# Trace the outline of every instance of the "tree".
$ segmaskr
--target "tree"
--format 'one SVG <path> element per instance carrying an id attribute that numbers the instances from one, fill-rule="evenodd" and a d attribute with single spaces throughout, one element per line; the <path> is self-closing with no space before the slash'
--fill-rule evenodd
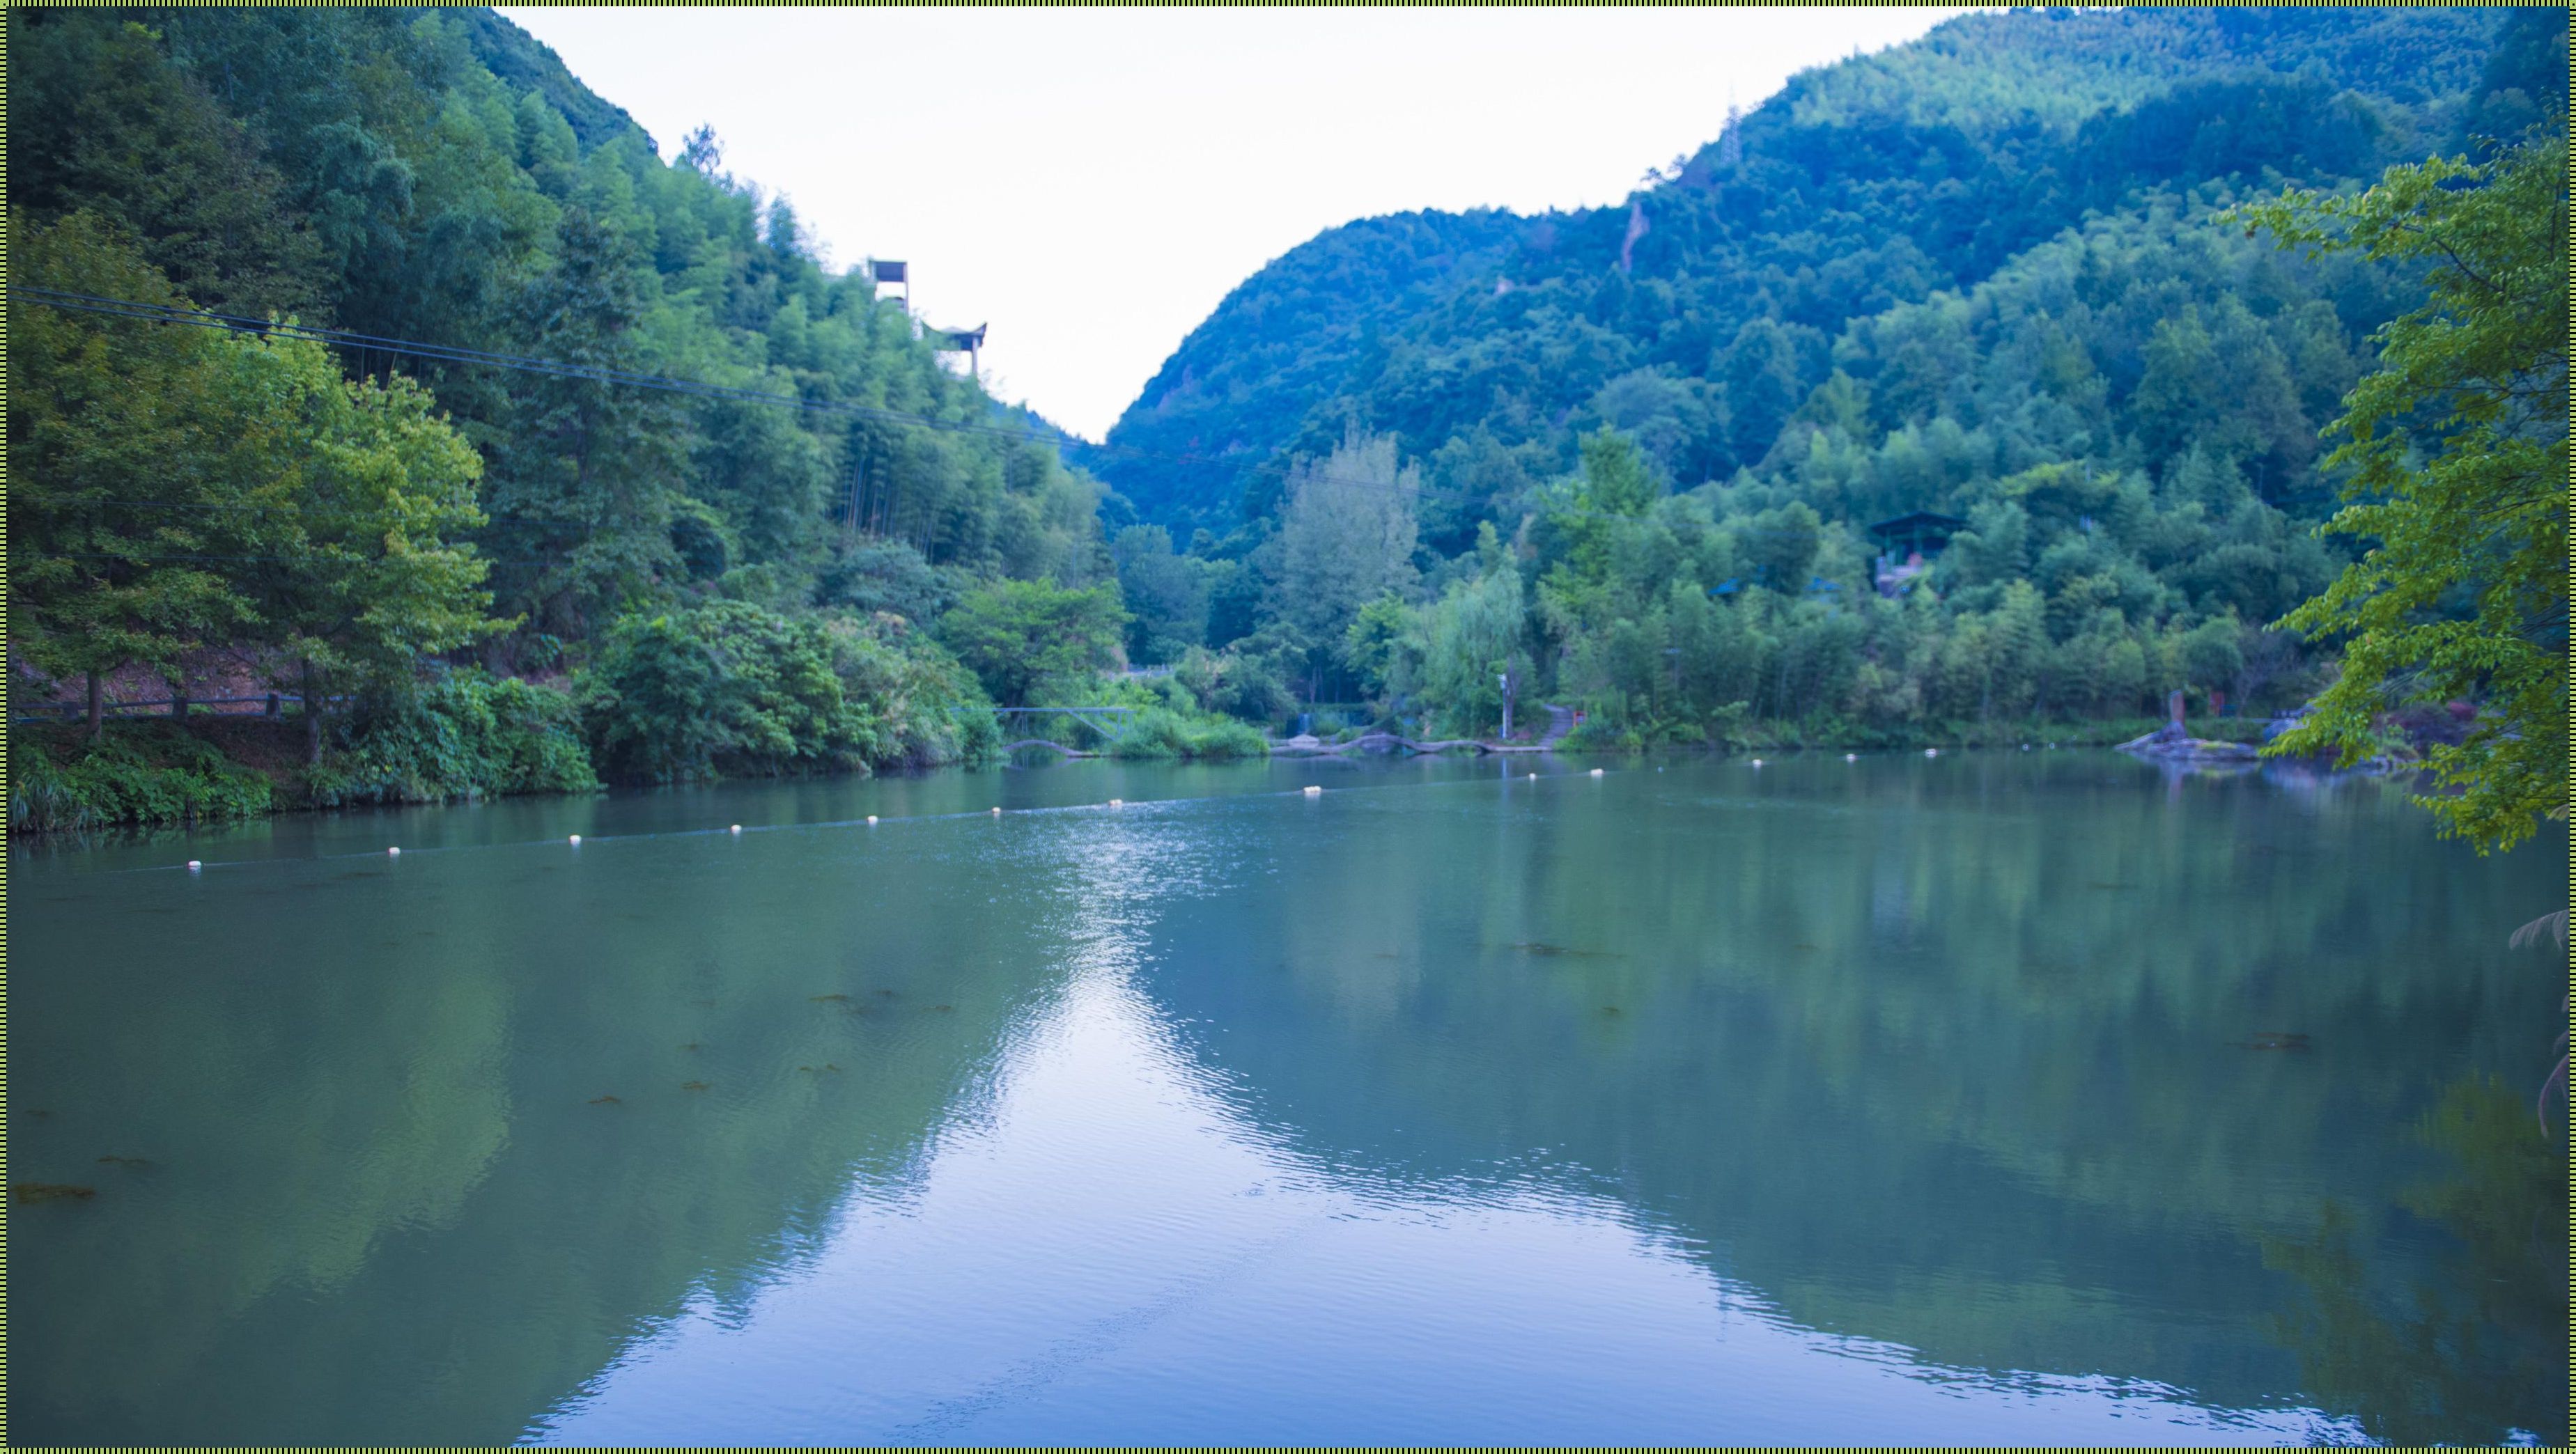
<path id="1" fill-rule="evenodd" d="M 1160 526 L 1138 525 L 1121 530 L 1109 546 L 1125 601 L 1133 613 L 1128 629 L 1127 648 L 1131 662 L 1158 663 L 1174 660 L 1190 648 L 1202 645 L 1206 635 L 1208 599 L 1204 562 L 1174 553 L 1169 532 Z"/>
<path id="2" fill-rule="evenodd" d="M 1576 500 L 1584 510 L 1627 516 L 1639 515 L 1647 511 L 1662 492 L 1633 438 L 1606 425 L 1581 440 L 1582 472 Z"/>
<path id="3" fill-rule="evenodd" d="M 1794 597 L 1807 590 L 1822 547 L 1823 520 L 1805 501 L 1794 501 L 1783 507 L 1755 515 L 1745 524 L 1737 552 L 1754 580 L 1781 594 Z"/>
<path id="4" fill-rule="evenodd" d="M 1390 592 L 1363 606 L 1352 621 L 1339 648 L 1344 659 L 1359 676 L 1364 690 L 1382 695 L 1389 703 L 1411 684 L 1410 660 L 1403 643 L 1412 614 L 1401 598 Z"/>
<path id="5" fill-rule="evenodd" d="M 47 222 L 85 209 L 117 224 L 180 291 L 207 308 L 252 316 L 311 311 L 324 292 L 320 251 L 307 221 L 285 203 L 286 182 L 249 135 L 188 70 L 169 62 L 154 31 L 109 12 L 64 11 L 22 15 L 12 34 L 21 50 L 10 65 L 17 160 L 10 166 L 14 202 Z"/>
<path id="6" fill-rule="evenodd" d="M 420 660 L 501 628 L 485 617 L 484 561 L 450 538 L 483 523 L 474 501 L 481 461 L 410 380 L 352 383 L 318 343 L 33 309 L 12 352 L 12 636 L 46 670 L 98 674 L 133 661 L 174 672 L 184 652 L 215 642 L 256 642 L 299 664 L 308 704 L 318 704 L 320 678 L 342 674 L 370 687 L 406 683 Z M 30 274 L 84 291 L 157 303 L 186 302 L 101 221 L 81 213 L 55 227 L 21 231 Z M 308 751 L 319 753 L 318 713 L 308 707 Z"/>
<path id="7" fill-rule="evenodd" d="M 684 465 L 678 422 L 667 402 L 646 390 L 584 378 L 537 376 L 519 385 L 510 437 L 499 450 L 491 503 L 504 524 L 492 534 L 498 553 L 514 561 L 505 576 L 504 604 L 543 631 L 569 636 L 586 634 L 595 617 L 649 603 L 680 568 L 672 537 L 674 502 Z M 565 209 L 555 265 L 532 285 L 527 301 L 540 356 L 594 369 L 640 369 L 636 332 L 642 313 L 637 272 L 642 264 L 621 232 L 583 206 Z"/>
<path id="8" fill-rule="evenodd" d="M 249 495 L 255 527 L 244 536 L 258 548 L 243 558 L 238 580 L 259 614 L 253 639 L 296 663 L 306 705 L 308 759 L 319 759 L 322 688 L 337 680 L 381 698 L 408 690 L 423 660 L 506 630 L 514 623 L 489 617 L 488 562 L 459 538 L 486 521 L 476 502 L 481 459 L 434 408 L 429 392 L 409 379 L 347 381 L 326 351 L 310 343 L 272 341 L 240 346 L 233 361 L 248 392 L 270 404 L 270 413 L 243 421 L 242 452 L 272 465 Z"/>
<path id="9" fill-rule="evenodd" d="M 88 678 L 92 736 L 102 731 L 100 677 L 132 662 L 171 672 L 185 653 L 256 622 L 259 610 L 234 579 L 256 507 L 248 498 L 267 461 L 245 447 L 263 403 L 237 365 L 241 352 L 259 347 L 221 332 L 49 309 L 28 309 L 9 351 L 9 634 L 12 647 L 43 672 Z M 53 226 L 17 224 L 21 274 L 44 285 L 155 304 L 184 303 L 116 228 L 91 214 L 78 213 Z"/>
<path id="10" fill-rule="evenodd" d="M 2455 157 L 2395 167 L 2363 195 L 2348 197 L 2292 190 L 2234 215 L 2313 255 L 2346 252 L 2425 268 L 2430 300 L 2379 330 L 2380 368 L 2355 389 L 2331 430 L 2347 437 L 2327 463 L 2351 471 L 2328 531 L 2374 543 L 2318 596 L 2292 611 L 2281 624 L 2314 638 L 2343 637 L 2342 672 L 2275 752 L 2335 750 L 2347 764 L 2375 751 L 2377 718 L 2397 703 L 2467 699 L 2482 706 L 2463 743 L 2429 748 L 2426 764 L 2443 793 L 2420 798 L 2450 834 L 2468 838 L 2482 852 L 2510 846 L 2568 808 L 2568 454 L 2566 137 L 2562 125 L 2479 163 Z"/>
<path id="11" fill-rule="evenodd" d="M 940 637 L 979 678 L 996 701 L 1006 706 L 1026 705 L 1034 692 L 1047 684 L 1105 669 L 1116 662 L 1126 614 L 1113 583 L 1082 590 L 1062 589 L 1051 582 L 1001 580 L 968 591 L 940 622 Z"/>
<path id="12" fill-rule="evenodd" d="M 1422 609 L 1417 618 L 1415 654 L 1420 658 L 1423 687 L 1459 729 L 1475 731 L 1506 718 L 1510 701 L 1529 675 L 1531 664 L 1525 643 L 1525 613 L 1518 571 L 1499 550 L 1492 550 L 1486 572 L 1478 578 L 1454 582 L 1438 601 Z M 1480 532 L 1489 544 L 1494 538 L 1489 525 Z"/>
<path id="13" fill-rule="evenodd" d="M 835 666 L 835 643 L 820 622 L 790 619 L 748 602 L 718 599 L 690 610 L 624 618 L 611 630 L 587 682 L 585 709 L 599 766 L 613 777 L 644 781 L 682 781 L 722 771 L 774 774 L 823 766 L 857 766 L 874 742 L 867 720 L 849 700 Z"/>
<path id="14" fill-rule="evenodd" d="M 1395 437 L 1368 433 L 1353 425 L 1327 459 L 1300 462 L 1287 479 L 1287 500 L 1278 535 L 1280 613 L 1312 642 L 1338 646 L 1363 605 L 1388 591 L 1404 594 L 1413 587 L 1420 473 L 1417 465 L 1399 464 Z"/>

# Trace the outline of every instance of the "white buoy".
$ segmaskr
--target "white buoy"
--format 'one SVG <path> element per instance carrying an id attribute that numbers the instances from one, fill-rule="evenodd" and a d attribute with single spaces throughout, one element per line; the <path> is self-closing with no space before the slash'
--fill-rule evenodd
<path id="1" fill-rule="evenodd" d="M 201 861 L 195 860 L 189 860 L 186 865 L 186 869 L 192 873 L 197 873 L 201 871 L 202 867 Z"/>
<path id="2" fill-rule="evenodd" d="M 577 834 L 573 834 L 569 836 L 568 842 L 571 846 L 578 847 L 582 841 L 581 835 Z"/>
<path id="3" fill-rule="evenodd" d="M 1856 762 L 1857 758 L 1855 753 L 1846 753 L 1844 759 L 1847 762 Z"/>
<path id="4" fill-rule="evenodd" d="M 398 857 L 401 851 L 398 846 L 388 846 L 387 853 L 389 857 Z"/>
<path id="5" fill-rule="evenodd" d="M 1123 799 L 1113 798 L 1108 801 L 1108 806 L 1112 808 L 1118 808 L 1123 807 Z"/>
<path id="6" fill-rule="evenodd" d="M 1318 785 L 1309 785 L 1304 787 L 1302 791 L 1305 796 L 1320 796 L 1324 790 Z"/>
<path id="7" fill-rule="evenodd" d="M 1589 776 L 1596 778 L 1604 777 L 1604 769 L 1598 768 L 1590 769 Z"/>
<path id="8" fill-rule="evenodd" d="M 869 815 L 866 819 L 866 823 L 871 826 L 877 824 L 879 820 L 876 815 Z"/>
<path id="9" fill-rule="evenodd" d="M 999 806 L 993 806 L 990 811 L 993 816 L 1000 816 L 1004 810 Z"/>
<path id="10" fill-rule="evenodd" d="M 1762 759 L 1754 758 L 1750 760 L 1750 765 L 1755 768 L 1760 768 L 1763 764 Z"/>
<path id="11" fill-rule="evenodd" d="M 1526 776 L 1528 780 L 1535 780 L 1538 775 L 1534 772 L 1529 772 Z"/>
<path id="12" fill-rule="evenodd" d="M 743 830 L 741 825 L 737 824 L 729 825 L 729 834 L 739 836 Z M 869 821 L 874 822 L 873 817 Z"/>
<path id="13" fill-rule="evenodd" d="M 1938 753 L 1938 748 L 1926 748 L 1924 754 L 1927 758 L 1936 757 Z"/>

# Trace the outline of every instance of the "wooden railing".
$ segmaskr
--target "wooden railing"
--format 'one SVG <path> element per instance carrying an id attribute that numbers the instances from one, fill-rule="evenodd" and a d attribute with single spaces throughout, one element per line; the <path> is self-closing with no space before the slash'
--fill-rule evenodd
<path id="1" fill-rule="evenodd" d="M 209 708 L 208 715 L 283 717 L 285 704 L 294 704 L 300 712 L 303 697 L 295 693 L 270 693 L 254 697 L 172 698 L 103 702 L 101 715 L 109 717 L 169 716 L 175 703 L 183 699 L 193 716 L 196 708 Z M 40 709 L 13 714 L 12 722 L 82 721 L 89 711 L 85 701 L 75 700 L 47 703 Z M 344 695 L 323 697 L 325 708 L 350 703 L 355 698 Z"/>

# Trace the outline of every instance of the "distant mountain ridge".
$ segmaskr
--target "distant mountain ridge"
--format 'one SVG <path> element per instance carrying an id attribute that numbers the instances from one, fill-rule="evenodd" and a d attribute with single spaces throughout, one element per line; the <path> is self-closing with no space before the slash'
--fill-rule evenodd
<path id="1" fill-rule="evenodd" d="M 1803 397 L 1832 373 L 1832 338 L 1853 320 L 1979 282 L 2020 253 L 2102 213 L 2138 213 L 2150 192 L 2355 180 L 2455 140 L 2501 72 L 2538 63 L 2498 53 L 2499 14 L 2480 10 L 2059 11 L 1963 16 L 1909 44 L 1802 73 L 1658 183 L 1613 206 L 1525 218 L 1504 212 L 1394 214 L 1328 229 L 1245 280 L 1178 348 L 1106 437 L 1109 445 L 1227 460 L 1234 468 L 1105 454 L 1093 464 L 1149 521 L 1222 531 L 1269 514 L 1285 457 L 1325 451 L 1349 421 L 1397 432 L 1407 453 L 1428 458 L 1456 440 L 1487 436 L 1541 471 L 1570 467 L 1574 434 L 1619 412 L 1601 391 L 1621 379 L 1692 393 L 1710 422 L 1664 453 L 1676 488 L 1760 463 Z M 1452 470 L 1436 483 L 1475 494 Z"/>

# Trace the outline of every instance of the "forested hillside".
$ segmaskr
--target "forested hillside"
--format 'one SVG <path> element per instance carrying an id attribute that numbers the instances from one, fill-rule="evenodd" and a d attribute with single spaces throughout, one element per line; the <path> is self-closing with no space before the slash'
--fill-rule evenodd
<path id="1" fill-rule="evenodd" d="M 1164 561 L 1149 530 L 1115 545 L 1140 619 L 1135 647 L 1189 640 L 1195 617 L 1150 630 L 1150 579 L 1202 581 L 1209 670 L 1279 674 L 1294 693 L 1425 713 L 1459 729 L 1495 726 L 1502 687 L 1583 703 L 1608 738 L 1905 739 L 2043 719 L 2138 716 L 2179 686 L 2199 705 L 2294 703 L 2317 683 L 2317 646 L 2262 629 L 2329 580 L 2348 546 L 2310 536 L 2332 500 L 2318 434 L 2374 359 L 2373 332 L 2422 298 L 2415 279 L 2377 264 L 2303 261 L 2219 214 L 2285 186 L 2363 186 L 2396 162 L 2517 142 L 2564 111 L 2565 11 L 2048 11 L 1962 17 L 1914 44 L 1806 73 L 1615 208 L 1533 217 L 1412 215 L 1333 228 L 1250 279 L 1186 340 L 1107 440 L 1224 464 L 1100 454 L 1095 469 L 1186 550 Z M 1384 453 L 1377 484 L 1408 499 L 1419 543 L 1359 591 L 1298 567 L 1329 507 L 1296 498 L 1298 475 L 1371 476 L 1362 451 Z M 1961 522 L 1898 544 L 1863 527 L 1920 511 Z"/>
<path id="2" fill-rule="evenodd" d="M 545 48 L 487 10 L 15 10 L 10 15 L 12 282 L 87 297 L 205 309 L 544 361 L 555 372 L 437 360 L 410 350 L 176 327 L 18 301 L 11 364 L 11 646 L 17 668 L 68 682 L 137 666 L 181 684 L 214 654 L 289 692 L 355 700 L 337 715 L 309 715 L 312 797 L 328 802 L 587 782 L 584 749 L 613 777 L 947 760 L 991 731 L 979 684 L 930 634 L 954 601 L 1000 578 L 1051 582 L 1037 610 L 1095 607 L 1109 568 L 1095 519 L 1098 488 L 1065 467 L 1052 443 L 939 362 L 904 311 L 860 276 L 829 271 L 785 201 L 727 173 L 713 135 L 695 135 L 669 165 L 623 111 L 585 90 Z M 803 408 L 608 384 L 585 369 L 660 375 L 802 401 Z M 446 565 L 401 605 L 384 593 L 424 553 Z M 375 447 L 389 419 L 410 433 L 411 462 Z M 525 676 L 562 690 L 499 689 Z"/>
<path id="3" fill-rule="evenodd" d="M 1127 751 L 1259 751 L 1254 732 L 1323 705 L 1343 721 L 1491 735 L 1513 700 L 1583 709 L 1578 745 L 1915 742 L 2104 735 L 2182 687 L 2200 712 L 2296 704 L 2332 672 L 2332 645 L 2270 627 L 2334 576 L 2358 542 L 2314 535 L 2337 488 L 2319 434 L 2378 360 L 2374 332 L 2423 301 L 2422 274 L 2354 255 L 2285 252 L 2228 209 L 2291 185 L 2358 189 L 2395 164 L 2438 154 L 2537 156 L 2564 129 L 2564 10 L 2024 11 L 1950 21 L 1917 43 L 1805 73 L 1613 209 L 1544 215 L 1411 213 L 1336 226 L 1249 278 L 1176 352 L 1101 446 L 994 402 L 861 273 L 832 268 L 782 196 L 728 173 L 713 131 L 688 136 L 674 159 L 518 28 L 486 10 L 12 10 L 10 652 L 20 699 L 87 692 L 89 713 L 29 731 L 12 802 L 20 826 L 957 760 L 997 745 L 992 704 L 1117 701 L 1148 710 Z M 180 698 L 228 681 L 302 704 L 271 724 L 168 720 L 110 731 L 98 703 L 140 675 Z M 1105 675 L 1121 659 L 1173 668 L 1150 686 Z"/>

